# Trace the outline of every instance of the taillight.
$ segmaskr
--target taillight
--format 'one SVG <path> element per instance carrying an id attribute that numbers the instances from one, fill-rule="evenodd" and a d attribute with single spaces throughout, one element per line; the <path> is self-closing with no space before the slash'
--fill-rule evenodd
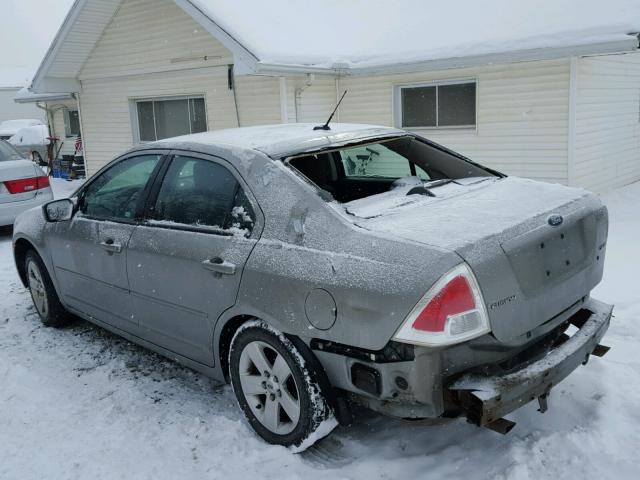
<path id="1" fill-rule="evenodd" d="M 49 179 L 47 176 L 42 176 L 38 177 L 34 177 L 16 180 L 4 181 L 4 184 L 10 194 L 15 194 L 29 192 L 45 188 L 50 186 Z"/>
<path id="2" fill-rule="evenodd" d="M 447 273 L 436 282 L 415 306 L 394 336 L 394 340 L 414 344 L 432 346 L 452 344 L 471 339 L 489 332 L 490 328 L 485 305 L 475 277 L 467 265 L 462 263 Z"/>

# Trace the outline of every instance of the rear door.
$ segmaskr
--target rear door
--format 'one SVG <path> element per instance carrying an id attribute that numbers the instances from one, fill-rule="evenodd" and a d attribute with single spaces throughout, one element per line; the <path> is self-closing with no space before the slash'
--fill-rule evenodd
<path id="1" fill-rule="evenodd" d="M 136 218 L 142 210 L 142 204 L 151 180 L 160 166 L 161 154 L 148 153 L 133 155 L 120 160 L 95 177 L 79 194 L 79 210 L 71 221 L 52 224 L 52 231 L 49 237 L 54 268 L 65 302 L 70 306 L 90 316 L 121 329 L 133 333 L 137 332 L 137 320 L 133 313 L 126 270 L 127 245 L 136 225 Z"/>
<path id="2" fill-rule="evenodd" d="M 128 246 L 127 266 L 135 313 L 144 338 L 173 352 L 204 364 L 213 365 L 213 327 L 218 317 L 235 303 L 243 269 L 260 233 L 262 221 L 256 218 L 257 207 L 245 184 L 231 165 L 219 158 L 189 153 L 174 156 L 152 190 L 149 202 L 147 220 L 135 229 Z"/>

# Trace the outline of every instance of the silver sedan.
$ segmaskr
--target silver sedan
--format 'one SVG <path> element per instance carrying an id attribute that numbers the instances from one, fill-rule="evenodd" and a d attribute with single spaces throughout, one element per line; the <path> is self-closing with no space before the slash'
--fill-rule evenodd
<path id="1" fill-rule="evenodd" d="M 228 130 L 186 136 L 138 146 L 104 167 L 69 199 L 55 201 L 19 216 L 14 229 L 14 251 L 17 268 L 45 325 L 61 327 L 75 314 L 219 380 L 231 382 L 238 401 L 254 431 L 270 443 L 303 448 L 330 432 L 337 423 L 349 424 L 354 403 L 397 418 L 464 418 L 505 434 L 514 424 L 503 416 L 536 398 L 544 412 L 550 389 L 593 355 L 602 356 L 608 349 L 599 343 L 609 325 L 612 307 L 590 298 L 590 292 L 601 280 L 607 240 L 607 211 L 596 196 L 585 191 L 506 176 L 409 132 L 381 127 L 339 124 L 330 127 L 296 124 Z"/>

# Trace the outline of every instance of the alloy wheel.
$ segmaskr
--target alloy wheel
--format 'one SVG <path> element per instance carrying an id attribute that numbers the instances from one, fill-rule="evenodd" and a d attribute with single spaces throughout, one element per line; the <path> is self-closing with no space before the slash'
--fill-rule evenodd
<path id="1" fill-rule="evenodd" d="M 46 317 L 48 313 L 48 304 L 44 282 L 39 268 L 36 263 L 32 261 L 28 266 L 28 281 L 29 287 L 34 304 L 38 312 L 42 317 Z"/>
<path id="2" fill-rule="evenodd" d="M 241 353 L 239 363 L 240 371 L 239 379 L 243 394 L 252 412 L 261 424 L 272 432 L 281 435 L 286 435 L 295 429 L 300 419 L 301 407 L 299 391 L 291 370 L 285 358 L 267 343 L 259 341 L 252 341 L 245 346 Z"/>

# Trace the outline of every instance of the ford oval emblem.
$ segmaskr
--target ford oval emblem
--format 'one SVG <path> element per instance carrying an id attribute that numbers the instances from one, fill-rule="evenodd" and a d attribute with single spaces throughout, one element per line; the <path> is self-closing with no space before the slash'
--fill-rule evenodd
<path id="1" fill-rule="evenodd" d="M 553 214 L 549 216 L 547 220 L 549 225 L 553 227 L 555 227 L 560 226 L 563 222 L 563 218 L 561 215 L 557 214 Z"/>

